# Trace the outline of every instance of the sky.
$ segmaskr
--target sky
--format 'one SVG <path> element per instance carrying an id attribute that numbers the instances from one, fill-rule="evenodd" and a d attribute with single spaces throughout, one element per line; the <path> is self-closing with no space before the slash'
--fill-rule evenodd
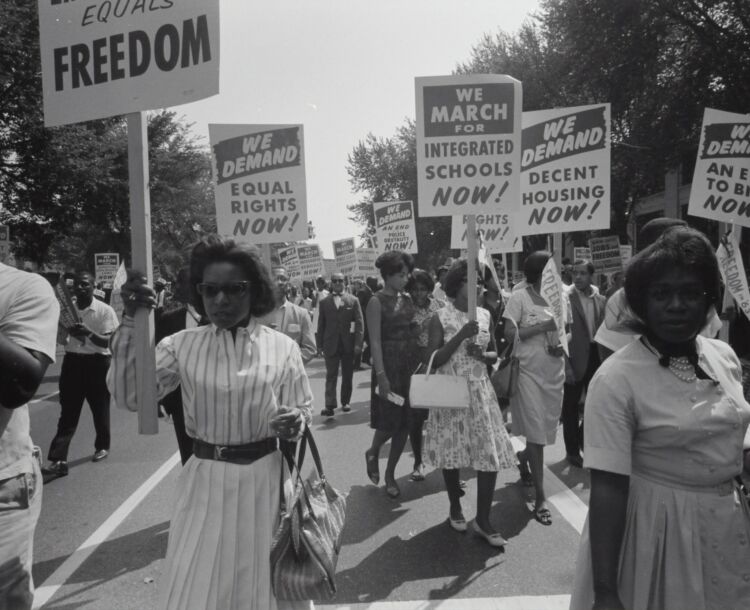
<path id="1" fill-rule="evenodd" d="M 363 228 L 350 219 L 347 205 L 361 200 L 365 195 L 352 193 L 346 169 L 348 154 L 369 132 L 378 137 L 389 137 L 415 113 L 415 76 L 450 75 L 459 64 L 469 60 L 472 49 L 486 33 L 493 35 L 499 31 L 514 32 L 539 6 L 535 0 L 221 0 L 220 94 L 173 109 L 193 125 L 193 131 L 208 145 L 208 123 L 269 124 L 304 124 L 308 214 L 325 257 L 333 258 L 331 241 L 360 235 Z"/>

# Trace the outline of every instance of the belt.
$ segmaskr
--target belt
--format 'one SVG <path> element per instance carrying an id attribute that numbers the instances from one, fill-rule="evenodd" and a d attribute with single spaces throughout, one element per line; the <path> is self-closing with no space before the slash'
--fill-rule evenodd
<path id="1" fill-rule="evenodd" d="M 193 453 L 197 458 L 214 460 L 246 465 L 251 463 L 277 450 L 278 448 L 278 443 L 276 438 L 267 438 L 260 441 L 239 445 L 217 445 L 205 442 L 198 439 L 193 439 Z"/>

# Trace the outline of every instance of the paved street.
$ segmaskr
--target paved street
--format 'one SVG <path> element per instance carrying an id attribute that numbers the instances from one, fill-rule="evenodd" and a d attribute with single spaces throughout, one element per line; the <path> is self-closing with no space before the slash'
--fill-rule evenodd
<path id="1" fill-rule="evenodd" d="M 339 489 L 349 492 L 347 522 L 338 570 L 339 592 L 335 602 L 315 607 L 386 609 L 438 608 L 446 610 L 470 607 L 476 609 L 567 608 L 579 538 L 588 499 L 588 477 L 580 470 L 571 470 L 563 460 L 562 439 L 547 451 L 547 489 L 551 497 L 553 525 L 547 528 L 533 520 L 527 506 L 526 490 L 519 485 L 516 469 L 499 473 L 492 516 L 509 543 L 505 552 L 497 552 L 470 533 L 463 535 L 452 531 L 446 523 L 448 504 L 439 471 L 431 471 L 423 483 L 410 482 L 412 459 L 408 446 L 397 471 L 402 496 L 394 502 L 366 479 L 363 453 L 371 438 L 368 409 L 370 372 L 356 372 L 353 412 L 325 420 L 316 414 L 313 427 L 330 481 Z M 110 458 L 97 464 L 91 462 L 94 432 L 90 414 L 85 406 L 79 428 L 71 447 L 69 476 L 45 483 L 42 515 L 36 532 L 34 577 L 38 589 L 37 606 L 57 610 L 90 609 L 155 609 L 161 566 L 166 550 L 170 512 L 180 469 L 172 427 L 161 419 L 158 436 L 139 436 L 136 414 L 112 409 L 113 444 Z M 50 370 L 31 407 L 32 435 L 46 454 L 59 415 L 56 390 L 59 361 Z M 324 365 L 319 358 L 308 368 L 319 411 L 324 385 Z M 473 473 L 466 472 L 468 487 L 463 509 L 468 519 L 473 517 L 476 488 Z M 381 473 L 385 469 L 386 445 L 381 456 Z"/>

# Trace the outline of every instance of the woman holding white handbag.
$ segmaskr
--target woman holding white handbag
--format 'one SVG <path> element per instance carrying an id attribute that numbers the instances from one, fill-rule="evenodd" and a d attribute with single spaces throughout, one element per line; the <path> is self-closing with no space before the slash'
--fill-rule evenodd
<path id="1" fill-rule="evenodd" d="M 425 461 L 442 470 L 450 503 L 449 525 L 458 532 L 465 532 L 467 528 L 460 501 L 463 492 L 460 487 L 459 468 L 474 468 L 477 472 L 478 487 L 476 516 L 473 525 L 474 533 L 483 538 L 493 547 L 503 547 L 506 542 L 490 523 L 490 512 L 497 474 L 500 469 L 513 468 L 516 463 L 512 447 L 487 371 L 486 362 L 497 357 L 485 351 L 492 342 L 489 311 L 477 307 L 477 321 L 469 321 L 468 304 L 467 261 L 462 259 L 456 262 L 445 276 L 444 289 L 450 301 L 434 315 L 430 323 L 428 350 L 438 374 L 459 375 L 467 378 L 469 386 L 469 405 L 456 405 L 464 408 L 431 409 L 425 430 L 424 449 Z"/>

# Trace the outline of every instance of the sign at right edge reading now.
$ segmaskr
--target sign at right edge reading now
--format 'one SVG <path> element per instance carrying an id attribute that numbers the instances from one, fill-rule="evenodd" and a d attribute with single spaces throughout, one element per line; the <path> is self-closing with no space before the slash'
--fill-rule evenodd
<path id="1" fill-rule="evenodd" d="M 744 226 L 750 226 L 750 116 L 705 108 L 699 147 L 689 201 L 688 214 Z"/>
<path id="2" fill-rule="evenodd" d="M 508 75 L 483 75 L 416 77 L 416 118 L 418 193 L 418 213 L 423 217 L 481 214 L 514 213 L 519 205 L 520 147 L 522 95 L 521 83 Z"/>

